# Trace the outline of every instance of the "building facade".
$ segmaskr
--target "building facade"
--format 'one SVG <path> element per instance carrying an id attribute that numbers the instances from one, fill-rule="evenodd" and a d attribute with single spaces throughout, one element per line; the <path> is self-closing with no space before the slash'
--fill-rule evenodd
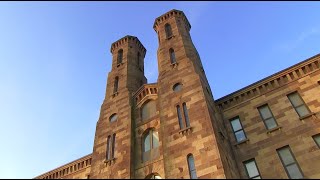
<path id="1" fill-rule="evenodd" d="M 102 105 L 99 119 L 96 126 L 93 153 L 36 177 L 38 179 L 85 178 L 137 178 L 141 179 L 176 178 L 250 178 L 254 179 L 267 178 L 320 178 L 320 113 L 320 55 L 317 55 L 219 99 L 214 99 L 199 56 L 189 33 L 191 26 L 187 18 L 182 11 L 172 10 L 156 18 L 153 27 L 158 36 L 159 45 L 157 53 L 159 74 L 157 83 L 148 84 L 144 72 L 144 57 L 147 51 L 137 37 L 131 36 L 125 36 L 111 45 L 112 61 L 112 68 L 108 75 L 105 98 Z"/>

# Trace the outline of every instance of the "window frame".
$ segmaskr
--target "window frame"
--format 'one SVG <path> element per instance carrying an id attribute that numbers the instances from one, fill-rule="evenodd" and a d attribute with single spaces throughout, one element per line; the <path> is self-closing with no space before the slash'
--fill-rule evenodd
<path id="1" fill-rule="evenodd" d="M 235 116 L 237 117 L 232 118 L 229 120 L 231 128 L 233 132 L 235 139 L 237 143 L 247 140 L 248 138 L 245 131 L 241 121 L 240 116 Z M 242 129 L 235 131 L 234 128 L 232 124 L 232 121 L 236 120 L 237 118 L 240 124 L 241 128 Z M 236 133 L 240 131 L 243 131 L 245 137 L 246 138 L 240 141 L 238 141 L 236 134 Z"/>
<path id="2" fill-rule="evenodd" d="M 276 149 L 277 153 L 283 167 L 284 168 L 286 173 L 289 178 L 289 179 L 293 179 L 292 178 L 287 169 L 287 165 L 288 166 L 295 164 L 296 164 L 302 176 L 302 180 L 305 177 L 301 168 L 300 167 L 300 166 L 293 153 L 289 145 L 285 145 L 287 146 L 284 146 L 280 148 Z M 291 155 L 293 160 L 294 160 L 294 163 L 292 163 L 285 165 L 283 160 L 281 156 L 279 151 L 283 149 L 286 149 L 287 147 Z"/>
<path id="3" fill-rule="evenodd" d="M 242 162 L 245 168 L 246 174 L 249 179 L 253 179 L 259 177 L 261 178 L 259 179 L 262 179 L 261 174 L 256 162 L 255 158 L 250 158 L 252 159 L 249 159 L 245 161 Z M 252 162 L 253 161 L 257 170 L 259 175 L 251 177 L 250 177 L 246 164 Z"/>
<path id="4" fill-rule="evenodd" d="M 314 141 L 318 147 L 319 149 L 320 147 L 320 140 L 319 143 L 317 142 L 315 138 L 317 137 L 320 138 L 320 133 L 318 134 L 316 134 L 312 136 L 312 137 Z"/>
<path id="5" fill-rule="evenodd" d="M 119 78 L 120 77 L 116 76 L 114 82 L 113 93 L 115 93 L 113 94 L 118 93 L 119 89 Z"/>
<path id="6" fill-rule="evenodd" d="M 290 103 L 291 103 L 292 106 L 295 110 L 299 117 L 300 118 L 304 118 L 302 117 L 308 116 L 313 113 L 311 111 L 309 108 L 306 104 L 304 100 L 301 96 L 299 92 L 298 91 L 294 91 L 294 92 L 287 94 L 287 98 L 288 98 Z M 289 96 L 294 95 L 295 93 L 302 102 L 303 103 L 297 106 L 294 105 L 292 101 L 289 97 Z M 308 114 L 307 115 L 301 116 L 297 110 L 297 108 L 301 107 L 304 106 L 305 106 L 308 112 Z"/>
<path id="7" fill-rule="evenodd" d="M 187 102 L 183 102 L 182 104 L 183 108 L 183 113 L 185 121 L 186 128 L 187 128 L 191 127 L 190 122 L 190 121 L 188 113 L 188 109 L 186 103 Z"/>
<path id="8" fill-rule="evenodd" d="M 157 116 L 157 101 L 153 99 L 149 99 L 144 102 L 143 103 L 139 109 L 140 109 L 140 118 L 142 122 L 146 122 L 152 118 L 156 116 Z M 149 103 L 151 102 L 154 103 L 155 109 L 154 115 L 147 117 L 144 119 L 143 116 L 144 118 L 143 114 L 145 106 Z M 149 113 L 150 115 L 150 110 Z"/>
<path id="9" fill-rule="evenodd" d="M 169 39 L 173 37 L 173 34 L 171 25 L 168 23 L 166 23 L 165 26 L 164 30 L 165 28 L 166 39 Z"/>
<path id="10" fill-rule="evenodd" d="M 267 130 L 270 130 L 278 127 L 279 125 L 277 122 L 276 118 L 274 116 L 273 111 L 272 113 L 270 106 L 269 108 L 269 104 L 266 104 L 262 105 L 258 107 L 257 108 L 259 112 L 261 118 Z M 270 112 L 270 113 L 272 116 L 266 119 L 264 119 L 260 110 L 260 108 L 264 107 L 265 106 L 266 106 Z M 276 127 L 270 128 L 269 129 L 265 121 L 270 119 L 273 118 L 276 125 Z"/>
<path id="11" fill-rule="evenodd" d="M 111 123 L 117 121 L 118 117 L 117 113 L 113 113 L 109 118 L 109 122 Z M 116 119 L 112 121 L 111 121 L 114 116 L 116 116 Z"/>
<path id="12" fill-rule="evenodd" d="M 177 64 L 177 61 L 174 49 L 172 48 L 169 49 L 170 63 L 173 64 Z"/>
<path id="13" fill-rule="evenodd" d="M 193 153 L 192 155 L 191 153 L 187 155 L 187 162 L 188 168 L 190 179 L 198 179 L 197 173 L 196 172 L 195 159 L 193 155 Z M 191 170 L 190 168 L 190 164 L 191 164 L 189 160 L 190 156 L 193 160 L 193 163 L 194 169 Z M 192 172 L 194 172 L 196 177 L 197 178 L 192 178 Z"/>
<path id="14" fill-rule="evenodd" d="M 123 61 L 123 49 L 119 49 L 117 53 L 117 65 L 121 64 Z"/>
<path id="15" fill-rule="evenodd" d="M 180 105 L 177 105 L 176 107 L 178 119 L 180 129 L 184 129 L 184 124 L 182 118 L 181 108 Z"/>
<path id="16" fill-rule="evenodd" d="M 143 133 L 142 138 L 142 144 L 141 142 L 142 147 L 141 156 L 142 154 L 141 158 L 143 159 L 141 159 L 143 163 L 147 162 L 154 159 L 152 159 L 152 154 L 154 150 L 160 146 L 160 141 L 159 132 L 157 131 L 153 128 L 150 128 L 148 129 Z M 149 135 L 150 139 L 149 138 L 150 150 L 146 151 L 145 140 L 148 135 Z M 154 141 L 153 134 L 156 133 L 157 133 L 158 137 L 158 146 L 155 147 L 154 145 Z M 144 160 L 144 154 L 149 152 L 150 154 L 150 158 L 146 160 Z"/>

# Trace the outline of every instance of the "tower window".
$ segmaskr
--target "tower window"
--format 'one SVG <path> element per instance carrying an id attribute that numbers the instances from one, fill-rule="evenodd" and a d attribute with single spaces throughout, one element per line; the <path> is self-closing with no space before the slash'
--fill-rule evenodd
<path id="1" fill-rule="evenodd" d="M 247 174 L 250 179 L 261 179 L 259 171 L 257 167 L 257 165 L 255 161 L 255 159 L 250 159 L 252 160 L 249 160 L 243 163 L 245 167 L 246 171 Z"/>
<path id="2" fill-rule="evenodd" d="M 118 75 L 115 79 L 114 84 L 114 92 L 112 93 L 114 93 L 118 92 L 118 88 L 119 78 Z"/>
<path id="3" fill-rule="evenodd" d="M 154 158 L 151 157 L 157 157 L 155 156 L 159 153 L 156 152 L 157 148 L 159 145 L 159 139 L 158 132 L 153 130 L 154 129 L 150 129 L 144 134 L 143 139 L 143 160 L 144 162 Z"/>
<path id="4" fill-rule="evenodd" d="M 122 63 L 123 57 L 123 51 L 121 48 L 118 52 L 117 60 L 117 64 L 118 64 Z"/>
<path id="5" fill-rule="evenodd" d="M 111 123 L 112 122 L 113 122 L 117 120 L 117 114 L 115 113 L 111 115 L 109 119 Z"/>
<path id="6" fill-rule="evenodd" d="M 299 166 L 294 156 L 293 155 L 289 146 L 285 146 L 285 147 L 278 149 L 277 148 L 277 152 L 286 171 L 286 172 L 290 179 L 299 179 L 303 178 L 303 175 Z"/>
<path id="7" fill-rule="evenodd" d="M 176 63 L 176 59 L 174 50 L 171 48 L 169 51 L 171 64 L 175 64 Z"/>
<path id="8" fill-rule="evenodd" d="M 185 118 L 186 126 L 186 127 L 190 127 L 190 124 L 188 114 L 188 110 L 186 104 L 187 103 L 183 103 L 183 109 Z"/>
<path id="9" fill-rule="evenodd" d="M 184 127 L 182 120 L 181 114 L 181 110 L 179 105 L 175 108 L 177 108 L 178 120 L 180 128 L 181 129 L 185 128 Z"/>
<path id="10" fill-rule="evenodd" d="M 229 122 L 231 123 L 234 134 L 235 137 L 237 142 L 240 142 L 246 139 L 247 139 L 246 135 L 243 128 L 239 117 L 237 117 L 233 119 Z"/>
<path id="11" fill-rule="evenodd" d="M 190 127 L 190 123 L 188 115 L 188 110 L 186 104 L 187 103 L 183 103 L 182 105 L 184 118 L 185 121 L 183 123 L 182 116 L 180 105 L 178 105 L 176 106 L 178 118 L 179 125 L 180 129 L 184 129 L 185 126 L 186 128 Z"/>
<path id="12" fill-rule="evenodd" d="M 171 25 L 167 23 L 165 26 L 166 37 L 167 39 L 171 37 L 172 37 L 172 32 Z"/>
<path id="13" fill-rule="evenodd" d="M 268 104 L 264 105 L 260 107 L 258 107 L 259 112 L 261 117 L 262 118 L 265 125 L 268 130 L 269 130 L 278 126 L 277 122 L 276 122 L 274 117 L 268 105 L 266 105 Z"/>
<path id="14" fill-rule="evenodd" d="M 141 111 L 141 115 L 142 121 L 145 120 L 146 120 L 156 115 L 156 101 L 150 100 L 151 101 L 147 101 L 142 107 Z"/>
<path id="15" fill-rule="evenodd" d="M 182 88 L 182 84 L 180 83 L 176 83 L 173 87 L 173 91 L 176 92 L 180 91 Z"/>
<path id="16" fill-rule="evenodd" d="M 109 135 L 107 139 L 107 147 L 106 156 L 106 160 L 110 160 L 114 158 L 115 144 L 115 142 L 116 134 L 111 135 L 113 136 Z"/>
<path id="17" fill-rule="evenodd" d="M 297 93 L 299 92 L 295 92 L 293 93 L 292 93 L 287 96 L 289 99 L 292 105 L 296 111 L 298 113 L 299 117 L 303 117 L 309 115 L 311 113 L 307 106 L 305 104 L 303 100 L 299 94 Z"/>
<path id="18" fill-rule="evenodd" d="M 318 135 L 314 135 L 313 138 L 316 143 L 320 149 L 320 134 L 316 134 Z"/>
<path id="19" fill-rule="evenodd" d="M 192 154 L 189 154 L 187 157 L 188 166 L 189 170 L 190 179 L 197 179 L 196 170 L 194 162 L 194 159 Z"/>

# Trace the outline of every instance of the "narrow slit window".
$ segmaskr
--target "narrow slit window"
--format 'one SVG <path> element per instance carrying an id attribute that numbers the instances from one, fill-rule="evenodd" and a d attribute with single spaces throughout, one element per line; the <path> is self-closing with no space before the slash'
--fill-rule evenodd
<path id="1" fill-rule="evenodd" d="M 314 135 L 313 138 L 318 147 L 320 148 L 320 134 L 316 134 L 318 135 Z"/>
<path id="2" fill-rule="evenodd" d="M 116 77 L 114 83 L 114 93 L 118 92 L 118 89 L 119 79 L 120 78 Z"/>
<path id="3" fill-rule="evenodd" d="M 246 135 L 241 122 L 239 117 L 237 117 L 235 118 L 230 121 L 232 128 L 233 132 L 237 142 L 240 142 L 246 139 L 247 139 Z"/>
<path id="4" fill-rule="evenodd" d="M 121 64 L 123 59 L 123 51 L 121 48 L 118 52 L 117 60 L 117 64 Z"/>
<path id="5" fill-rule="evenodd" d="M 259 112 L 261 117 L 262 118 L 265 125 L 268 130 L 269 130 L 278 126 L 278 125 L 268 105 L 266 105 L 268 104 L 264 105 L 260 107 L 258 107 Z"/>
<path id="6" fill-rule="evenodd" d="M 170 54 L 170 58 L 171 64 L 175 64 L 176 63 L 176 59 L 174 50 L 171 48 L 169 51 Z"/>
<path id="7" fill-rule="evenodd" d="M 166 38 L 168 38 L 172 37 L 172 32 L 171 25 L 170 24 L 166 24 L 165 26 Z"/>
<path id="8" fill-rule="evenodd" d="M 106 158 L 107 160 L 111 159 L 111 136 L 108 136 L 107 141 L 107 145 Z"/>
<path id="9" fill-rule="evenodd" d="M 178 122 L 179 122 L 180 129 L 183 129 L 184 127 L 182 119 L 180 106 L 178 106 L 180 105 L 176 106 L 178 118 Z"/>
<path id="10" fill-rule="evenodd" d="M 115 146 L 116 138 L 116 134 L 113 134 L 112 141 L 112 153 L 111 151 L 112 155 L 112 159 L 113 158 L 115 157 L 114 152 L 115 154 Z"/>
<path id="11" fill-rule="evenodd" d="M 295 92 L 293 93 L 292 93 L 287 96 L 289 99 L 292 105 L 296 111 L 298 113 L 299 117 L 303 117 L 308 115 L 312 113 L 310 111 L 301 97 L 298 93 L 299 92 Z"/>
<path id="12" fill-rule="evenodd" d="M 284 167 L 286 171 L 286 172 L 290 179 L 299 179 L 304 178 L 304 177 L 300 168 L 289 146 L 285 146 L 285 147 L 278 149 L 277 148 L 277 152 Z"/>
<path id="13" fill-rule="evenodd" d="M 197 179 L 196 171 L 193 155 L 191 154 L 187 156 L 187 159 L 189 171 L 190 179 Z"/>
<path id="14" fill-rule="evenodd" d="M 184 114 L 186 125 L 186 127 L 190 127 L 190 123 L 188 115 L 188 110 L 186 104 L 187 103 L 183 103 L 183 108 Z"/>
<path id="15" fill-rule="evenodd" d="M 261 178 L 257 165 L 255 161 L 255 159 L 251 159 L 251 160 L 246 161 L 243 163 L 245 167 L 246 171 L 247 174 L 250 179 L 261 179 Z"/>

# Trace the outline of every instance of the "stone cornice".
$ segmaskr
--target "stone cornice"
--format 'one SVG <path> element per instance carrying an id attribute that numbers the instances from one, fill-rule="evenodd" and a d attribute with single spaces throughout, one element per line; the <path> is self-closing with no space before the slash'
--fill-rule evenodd
<path id="1" fill-rule="evenodd" d="M 156 32 L 158 30 L 156 30 L 158 25 L 162 24 L 162 22 L 163 22 L 170 18 L 171 17 L 175 16 L 180 17 L 182 17 L 183 21 L 187 24 L 188 28 L 189 31 L 191 28 L 191 26 L 188 20 L 183 11 L 175 10 L 177 9 L 172 9 L 172 10 L 162 15 L 155 19 L 155 21 L 153 27 Z"/>
<path id="2" fill-rule="evenodd" d="M 284 85 L 301 78 L 311 73 L 320 69 L 320 53 L 314 56 L 294 65 L 287 68 L 281 71 L 267 77 L 230 94 L 215 100 L 216 105 L 223 110 L 233 107 L 240 103 L 244 102 L 249 99 L 262 95 Z"/>
<path id="3" fill-rule="evenodd" d="M 157 95 L 158 91 L 158 87 L 157 83 L 154 83 L 150 84 L 145 84 L 143 85 L 132 95 L 135 100 L 137 104 L 142 100 L 148 95 Z"/>
<path id="4" fill-rule="evenodd" d="M 128 35 L 124 37 L 116 41 L 117 42 L 112 43 L 110 51 L 112 54 L 114 50 L 115 49 L 130 41 L 131 41 L 137 44 L 140 49 L 140 50 L 143 54 L 141 55 L 144 57 L 146 53 L 146 49 L 145 48 L 142 44 L 137 37 Z"/>

